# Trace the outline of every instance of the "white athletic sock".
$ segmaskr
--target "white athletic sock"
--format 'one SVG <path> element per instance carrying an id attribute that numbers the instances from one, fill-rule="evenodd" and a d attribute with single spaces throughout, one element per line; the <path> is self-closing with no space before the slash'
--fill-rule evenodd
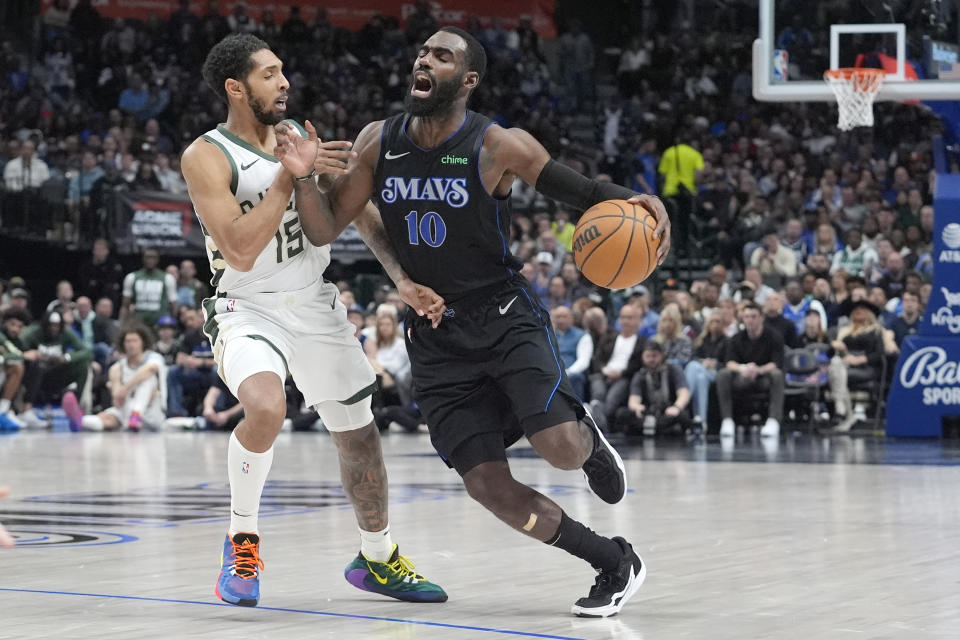
<path id="1" fill-rule="evenodd" d="M 380 562 L 384 562 L 388 560 L 392 554 L 394 546 L 391 537 L 389 529 L 389 524 L 383 530 L 376 532 L 371 532 L 360 529 L 361 543 L 361 552 L 367 559 Z"/>
<path id="2" fill-rule="evenodd" d="M 249 452 L 240 443 L 234 430 L 230 437 L 228 448 L 228 475 L 231 492 L 231 522 L 229 531 L 230 537 L 239 532 L 258 533 L 258 513 L 261 494 L 273 460 L 273 447 L 262 453 Z"/>
<path id="3" fill-rule="evenodd" d="M 6 413 L 10 409 L 11 405 L 11 401 L 8 399 L 0 399 L 0 414 Z"/>
<path id="4" fill-rule="evenodd" d="M 103 420 L 98 415 L 86 415 L 82 417 L 81 425 L 83 430 L 94 431 L 103 431 L 105 427 Z"/>

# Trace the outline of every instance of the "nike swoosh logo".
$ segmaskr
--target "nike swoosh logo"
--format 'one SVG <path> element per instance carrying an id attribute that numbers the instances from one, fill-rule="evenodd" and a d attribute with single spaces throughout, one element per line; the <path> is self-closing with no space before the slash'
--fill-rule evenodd
<path id="1" fill-rule="evenodd" d="M 259 158 L 248 164 L 247 165 L 241 164 L 241 171 L 244 171 L 248 169 L 258 162 L 260 158 Z"/>
<path id="2" fill-rule="evenodd" d="M 505 306 L 500 306 L 499 311 L 500 315 L 504 315 L 509 309 L 516 300 L 518 296 L 514 296 Z"/>
<path id="3" fill-rule="evenodd" d="M 392 154 L 392 152 L 388 150 L 383 157 L 387 160 L 397 159 L 409 154 L 411 152 L 406 152 L 398 154 Z"/>
<path id="4" fill-rule="evenodd" d="M 373 569 L 368 562 L 367 564 L 369 572 L 374 576 L 378 583 L 385 586 L 388 581 L 388 577 L 381 578 L 381 576 L 376 572 Z"/>

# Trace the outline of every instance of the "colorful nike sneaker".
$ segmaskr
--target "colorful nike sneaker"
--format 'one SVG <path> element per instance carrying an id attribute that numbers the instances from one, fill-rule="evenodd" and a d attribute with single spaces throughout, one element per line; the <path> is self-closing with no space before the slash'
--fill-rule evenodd
<path id="1" fill-rule="evenodd" d="M 259 573 L 265 566 L 259 555 L 260 537 L 254 533 L 241 533 L 234 534 L 232 540 L 228 535 L 225 540 L 221 558 L 221 570 L 215 591 L 216 595 L 225 602 L 232 604 L 251 607 L 257 605 L 260 597 L 259 584 Z"/>
<path id="2" fill-rule="evenodd" d="M 75 394 L 71 391 L 67 391 L 62 397 L 61 406 L 68 418 L 70 431 L 77 432 L 82 430 L 82 420 L 84 415 Z"/>
<path id="3" fill-rule="evenodd" d="M 408 558 L 399 555 L 398 546 L 394 545 L 393 553 L 386 562 L 368 560 L 361 552 L 346 568 L 344 573 L 346 580 L 359 589 L 376 593 L 404 601 L 415 602 L 444 602 L 449 598 L 443 589 L 414 571 L 414 566 Z"/>

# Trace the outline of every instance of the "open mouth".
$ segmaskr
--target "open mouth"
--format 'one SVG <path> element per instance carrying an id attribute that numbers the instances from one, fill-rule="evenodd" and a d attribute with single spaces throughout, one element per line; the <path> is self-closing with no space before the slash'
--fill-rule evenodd
<path id="1" fill-rule="evenodd" d="M 275 108 L 280 111 L 286 111 L 288 95 L 283 95 L 275 101 Z"/>
<path id="2" fill-rule="evenodd" d="M 414 78 L 410 94 L 416 97 L 425 98 L 429 96 L 433 87 L 433 83 L 430 77 L 426 72 L 420 71 L 414 73 Z"/>

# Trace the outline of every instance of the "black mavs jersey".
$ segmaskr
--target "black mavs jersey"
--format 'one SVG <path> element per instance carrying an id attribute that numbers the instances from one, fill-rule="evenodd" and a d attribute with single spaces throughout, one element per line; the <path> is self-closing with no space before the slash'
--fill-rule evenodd
<path id="1" fill-rule="evenodd" d="M 413 281 L 429 286 L 450 301 L 467 292 L 505 281 L 521 267 L 520 263 L 509 251 L 508 245 L 511 210 L 509 198 L 497 199 L 487 193 L 480 176 L 479 155 L 485 134 L 492 122 L 487 118 L 468 110 L 463 124 L 453 135 L 432 150 L 419 147 L 406 134 L 409 115 L 401 114 L 385 120 L 381 136 L 380 151 L 374 175 L 375 197 L 386 229 L 401 265 Z"/>

